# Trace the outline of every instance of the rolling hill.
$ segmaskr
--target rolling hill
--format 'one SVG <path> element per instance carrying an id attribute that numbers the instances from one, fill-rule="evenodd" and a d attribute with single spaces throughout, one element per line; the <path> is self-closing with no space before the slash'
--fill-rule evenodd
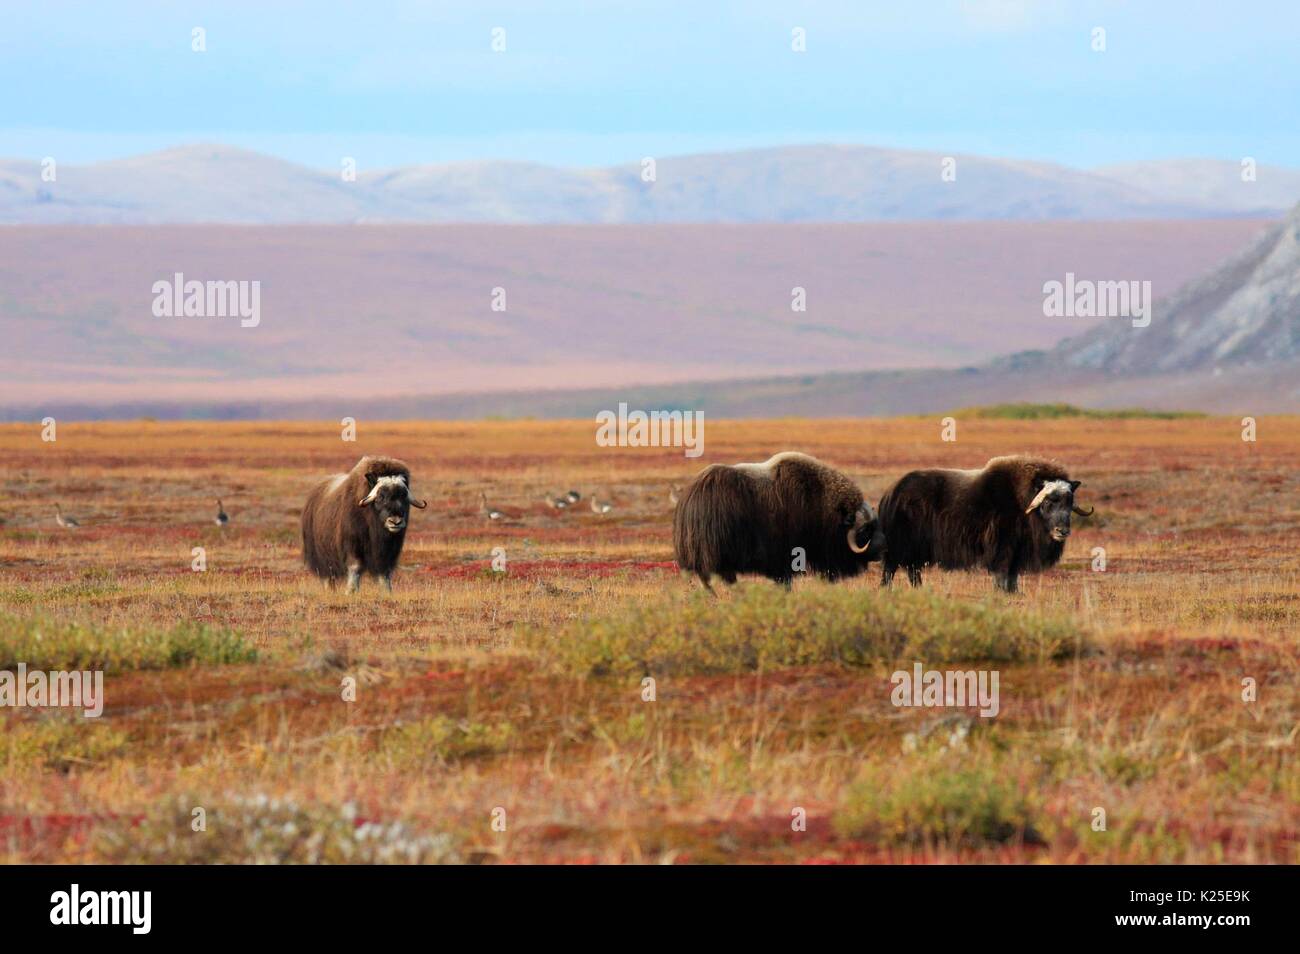
<path id="1" fill-rule="evenodd" d="M 284 224 L 343 223 L 725 223 L 998 220 L 1119 220 L 1280 215 L 1300 198 L 1300 171 L 1260 166 L 1256 182 L 1242 183 L 1236 163 L 1193 160 L 1141 163 L 1084 171 L 1052 163 L 957 155 L 953 182 L 941 179 L 942 153 L 856 146 L 813 145 L 658 158 L 652 183 L 643 180 L 641 163 L 584 169 L 498 161 L 431 164 L 384 170 L 359 169 L 355 181 L 344 181 L 340 168 L 321 171 L 230 146 L 198 144 L 141 156 L 80 166 L 60 163 L 54 182 L 43 181 L 38 159 L 0 161 L 0 224 L 154 224 L 177 223 Z"/>

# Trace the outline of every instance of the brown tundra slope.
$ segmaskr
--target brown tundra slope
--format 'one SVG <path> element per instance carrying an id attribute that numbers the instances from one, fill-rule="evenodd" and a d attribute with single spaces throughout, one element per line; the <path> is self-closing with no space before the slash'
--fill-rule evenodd
<path id="1" fill-rule="evenodd" d="M 664 400 L 702 405 L 714 413 L 886 413 L 950 401 L 972 376 L 923 377 L 909 393 L 892 370 L 972 367 L 1007 352 L 1049 348 L 1092 325 L 1093 319 L 1044 318 L 1042 286 L 1071 272 L 1085 278 L 1150 280 L 1154 296 L 1167 295 L 1246 245 L 1268 223 L 1246 219 L 1175 222 L 1000 222 L 809 225 L 588 226 L 0 227 L 0 414 L 19 419 L 51 413 L 96 415 L 112 404 L 119 415 L 384 413 L 388 415 L 584 414 L 638 385 L 672 384 Z M 261 282 L 260 322 L 245 329 L 237 318 L 159 318 L 152 313 L 154 283 L 181 272 L 187 280 Z M 867 391 L 800 383 L 808 375 L 885 371 Z M 678 387 L 682 382 L 763 378 L 796 376 L 774 389 L 748 384 Z M 991 400 L 1015 399 L 1016 383 L 985 378 Z M 591 399 L 541 391 L 604 388 Z M 493 288 L 504 289 L 506 310 L 493 311 Z M 806 311 L 791 309 L 796 288 L 805 290 Z M 488 400 L 483 394 L 532 391 Z"/>

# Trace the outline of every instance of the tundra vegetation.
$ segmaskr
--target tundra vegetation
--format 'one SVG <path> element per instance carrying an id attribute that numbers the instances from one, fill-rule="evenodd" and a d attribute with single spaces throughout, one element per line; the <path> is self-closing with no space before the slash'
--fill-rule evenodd
<path id="1" fill-rule="evenodd" d="M 186 861 L 635 862 L 1300 862 L 1300 547 L 1300 418 L 1259 418 L 1257 442 L 1242 442 L 1239 418 L 971 417 L 954 443 L 940 442 L 937 419 L 711 422 L 707 457 L 685 462 L 678 448 L 597 448 L 590 422 L 365 423 L 355 444 L 342 444 L 332 423 L 60 423 L 56 444 L 27 424 L 0 428 L 0 668 L 106 669 L 104 715 L 0 707 L 0 861 Z M 910 469 L 977 467 L 998 454 L 1025 453 L 1066 461 L 1097 513 L 1077 520 L 1059 565 L 1022 579 L 1019 595 L 992 592 L 984 572 L 927 571 L 925 588 L 881 590 L 876 572 L 833 583 L 799 576 L 790 590 L 756 578 L 709 596 L 673 565 L 670 490 L 707 463 L 758 459 L 797 447 L 853 477 L 871 502 Z M 409 526 L 394 589 L 329 590 L 302 568 L 299 513 L 312 485 L 362 454 L 394 454 L 407 462 L 428 505 Z M 893 706 L 890 675 L 919 661 L 929 669 L 999 670 L 1000 713 L 989 720 L 968 709 Z M 617 502 L 610 514 L 548 508 L 544 495 L 568 487 Z M 74 502 L 82 527 L 73 535 L 54 524 L 51 501 Z M 211 520 L 217 492 L 233 519 L 224 529 Z M 505 514 L 491 521 L 478 511 L 482 494 Z"/>

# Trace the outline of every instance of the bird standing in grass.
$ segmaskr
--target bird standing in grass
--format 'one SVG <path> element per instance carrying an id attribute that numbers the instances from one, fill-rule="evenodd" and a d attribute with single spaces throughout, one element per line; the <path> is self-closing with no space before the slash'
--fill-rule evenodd
<path id="1" fill-rule="evenodd" d="M 552 497 L 548 495 L 544 498 L 549 506 L 553 509 L 564 510 L 570 505 L 567 497 Z"/>
<path id="2" fill-rule="evenodd" d="M 594 496 L 590 500 L 590 505 L 592 512 L 603 516 L 612 510 L 612 506 L 608 503 L 600 504 Z"/>
<path id="3" fill-rule="evenodd" d="M 214 523 L 220 527 L 225 527 L 229 522 L 229 515 L 224 510 L 221 499 L 217 499 L 218 508 L 217 513 L 214 519 Z"/>
<path id="4" fill-rule="evenodd" d="M 72 530 L 80 527 L 80 522 L 73 517 L 64 515 L 61 510 L 61 506 L 56 502 L 56 522 L 61 528 Z"/>
<path id="5" fill-rule="evenodd" d="M 479 512 L 485 516 L 488 520 L 498 520 L 504 517 L 504 513 L 498 509 L 489 505 L 485 493 L 480 492 L 480 503 Z"/>
<path id="6" fill-rule="evenodd" d="M 681 486 L 682 485 L 675 484 L 671 485 L 670 484 L 669 497 L 670 504 L 675 507 L 678 503 Z"/>
<path id="7" fill-rule="evenodd" d="M 569 504 L 575 504 L 579 502 L 582 496 L 575 490 L 569 490 L 565 496 L 565 498 Z"/>

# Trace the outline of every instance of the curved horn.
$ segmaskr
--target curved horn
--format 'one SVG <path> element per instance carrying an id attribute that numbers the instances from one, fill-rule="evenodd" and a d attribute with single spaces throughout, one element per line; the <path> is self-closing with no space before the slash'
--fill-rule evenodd
<path id="1" fill-rule="evenodd" d="M 1033 499 L 1025 512 L 1027 514 L 1031 513 L 1040 506 L 1047 497 L 1051 491 L 1051 485 L 1046 483 L 1043 487 Z"/>
<path id="2" fill-rule="evenodd" d="M 418 500 L 412 497 L 410 500 L 411 505 L 421 509 L 427 508 L 427 501 Z"/>
<path id="3" fill-rule="evenodd" d="M 1095 513 L 1095 506 L 1086 510 L 1086 511 L 1077 505 L 1072 506 L 1072 510 L 1075 514 L 1086 517 L 1091 516 Z"/>
<path id="4" fill-rule="evenodd" d="M 869 549 L 870 543 L 859 547 L 856 543 L 856 537 L 857 533 L 866 523 L 865 506 L 857 511 L 856 518 L 853 525 L 847 532 L 847 542 L 850 549 L 854 554 L 863 554 Z"/>
<path id="5" fill-rule="evenodd" d="M 371 488 L 369 494 L 360 501 L 358 505 L 363 507 L 373 502 L 380 488 L 386 484 L 401 484 L 405 489 L 408 485 L 405 475 L 387 475 L 378 477 Z"/>

